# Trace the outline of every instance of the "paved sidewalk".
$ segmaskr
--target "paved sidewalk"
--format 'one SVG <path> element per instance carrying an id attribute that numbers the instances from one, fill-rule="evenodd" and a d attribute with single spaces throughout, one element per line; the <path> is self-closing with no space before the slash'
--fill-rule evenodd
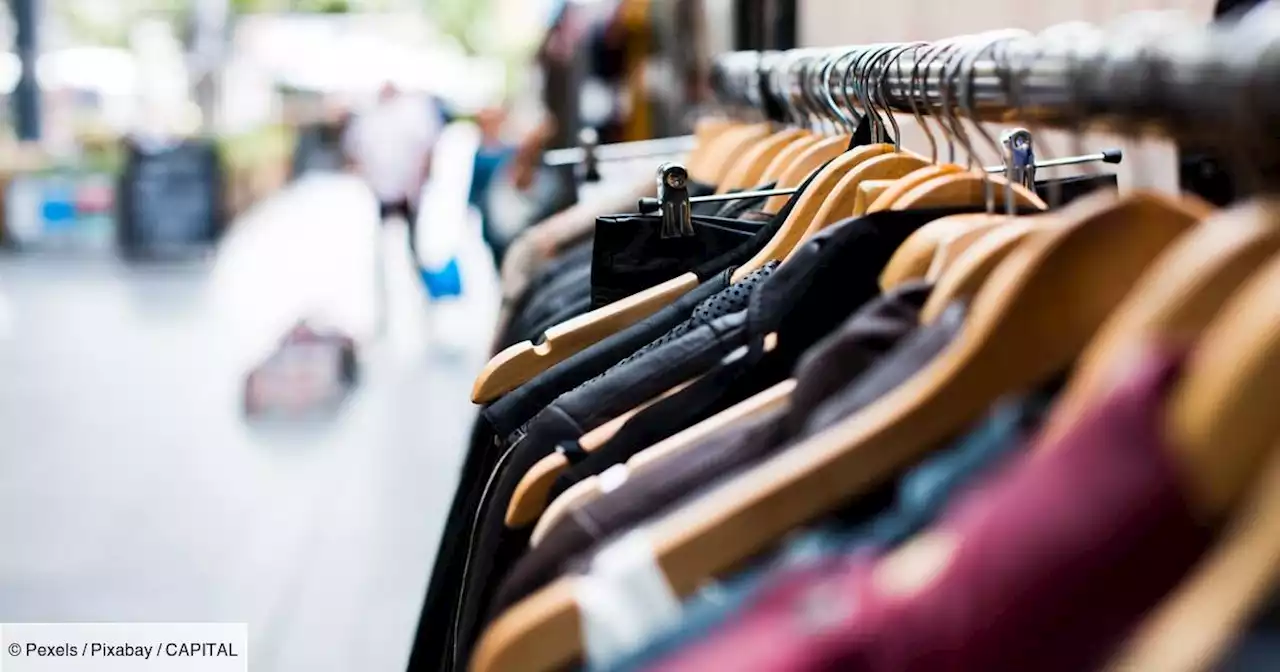
<path id="1" fill-rule="evenodd" d="M 132 268 L 115 263 L 0 256 L 0 540 L 0 621 L 248 621 L 252 670 L 402 670 L 474 410 L 467 399 L 472 377 L 483 362 L 496 299 L 493 274 L 477 235 L 468 236 L 463 258 L 467 295 L 460 305 L 427 306 L 407 259 L 401 227 L 377 231 L 372 203 L 363 188 L 349 177 L 318 175 L 288 189 L 238 222 L 216 259 L 198 267 Z M 246 427 L 238 413 L 241 376 L 301 314 L 319 314 L 367 340 L 373 332 L 373 249 L 379 239 L 388 253 L 389 331 L 365 349 L 365 378 L 342 418 L 305 431 L 263 431 Z"/>

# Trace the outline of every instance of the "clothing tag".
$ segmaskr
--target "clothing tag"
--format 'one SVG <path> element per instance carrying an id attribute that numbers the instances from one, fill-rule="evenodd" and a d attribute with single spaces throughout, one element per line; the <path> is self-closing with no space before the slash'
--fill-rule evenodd
<path id="1" fill-rule="evenodd" d="M 679 601 L 656 562 L 654 548 L 646 530 L 639 529 L 622 536 L 607 546 L 593 558 L 588 574 L 577 578 L 573 584 L 575 596 L 579 609 L 586 661 L 590 667 L 607 667 L 642 647 L 658 635 L 672 628 L 679 622 L 681 611 Z"/>
<path id="2" fill-rule="evenodd" d="M 566 440 L 557 444 L 555 450 L 567 460 L 571 465 L 578 464 L 590 455 L 583 449 L 578 441 L 570 441 Z"/>
<path id="3" fill-rule="evenodd" d="M 629 471 L 628 466 L 624 463 L 620 463 L 612 466 L 599 475 L 599 481 L 600 489 L 602 494 L 607 494 L 612 492 L 625 483 L 629 475 Z"/>

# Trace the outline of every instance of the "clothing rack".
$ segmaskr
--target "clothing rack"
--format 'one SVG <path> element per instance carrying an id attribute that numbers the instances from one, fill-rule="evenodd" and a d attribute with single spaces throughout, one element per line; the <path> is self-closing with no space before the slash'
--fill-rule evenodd
<path id="1" fill-rule="evenodd" d="M 1018 121 L 1079 130 L 1083 127 L 1150 133 L 1249 148 L 1275 150 L 1275 138 L 1280 138 L 1280 49 L 1280 9 L 1262 7 L 1246 22 L 1206 27 L 1185 17 L 1159 15 L 1142 21 L 1126 20 L 1105 28 L 1069 23 L 1038 33 L 1002 30 L 934 42 L 895 43 L 779 52 L 733 52 L 716 58 L 712 80 L 718 99 L 728 110 L 756 108 L 772 119 L 855 126 L 870 109 L 873 124 L 883 111 L 939 117 L 938 123 L 958 130 L 958 120 Z"/>

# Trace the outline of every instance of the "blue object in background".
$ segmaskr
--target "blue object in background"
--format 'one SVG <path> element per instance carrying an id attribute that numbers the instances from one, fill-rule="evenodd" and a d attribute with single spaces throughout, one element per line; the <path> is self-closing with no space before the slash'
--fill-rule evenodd
<path id="1" fill-rule="evenodd" d="M 76 210 L 73 189 L 60 179 L 45 186 L 41 208 L 41 217 L 44 222 L 44 228 L 48 231 L 64 230 L 73 227 L 76 221 Z"/>
<path id="2" fill-rule="evenodd" d="M 420 268 L 420 275 L 430 297 L 434 299 L 455 297 L 462 295 L 462 286 L 459 265 L 456 257 L 450 259 L 442 268 L 434 269 Z"/>

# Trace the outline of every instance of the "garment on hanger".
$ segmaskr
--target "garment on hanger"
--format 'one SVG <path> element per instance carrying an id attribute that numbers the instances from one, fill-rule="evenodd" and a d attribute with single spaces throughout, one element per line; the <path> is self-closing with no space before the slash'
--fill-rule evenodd
<path id="1" fill-rule="evenodd" d="M 919 313 L 932 287 L 931 283 L 919 281 L 904 284 L 872 300 L 856 312 L 834 333 L 826 337 L 807 352 L 795 369 L 795 377 L 802 381 L 791 394 L 791 404 L 804 412 L 817 406 L 820 401 L 856 378 L 916 327 Z M 606 444 L 570 466 L 556 481 L 550 495 L 552 501 L 573 484 L 624 462 L 641 449 L 656 443 L 655 432 L 660 427 L 675 427 L 685 418 L 671 419 L 660 417 L 663 409 L 643 410 L 634 423 L 629 422 Z M 688 408 L 681 400 L 659 402 L 665 408 Z"/>
<path id="2" fill-rule="evenodd" d="M 898 246 L 918 228 L 942 216 L 970 211 L 966 208 L 922 211 L 888 211 L 846 220 L 824 230 L 805 243 L 753 297 L 746 319 L 747 330 L 734 345 L 762 344 L 766 334 L 778 333 L 778 347 L 766 355 L 757 347 L 759 355 L 728 362 L 703 379 L 659 402 L 633 417 L 610 443 L 619 442 L 609 449 L 610 461 L 598 460 L 571 473 L 553 487 L 552 497 L 588 475 L 598 475 L 602 470 L 736 402 L 790 377 L 796 360 L 814 344 L 829 334 L 848 316 L 880 294 L 878 277 Z"/>
<path id="3" fill-rule="evenodd" d="M 662 216 L 655 214 L 628 214 L 597 217 L 590 277 L 590 287 L 593 309 L 601 307 L 696 269 L 703 264 L 715 260 L 748 242 L 762 229 L 762 222 L 709 215 L 695 215 L 692 219 L 692 235 L 664 237 Z"/>
<path id="4" fill-rule="evenodd" d="M 976 486 L 1022 449 L 1041 424 L 1060 385 L 1056 380 L 1035 393 L 996 402 L 988 416 L 962 437 L 907 472 L 896 486 L 891 503 L 873 515 L 866 515 L 867 505 L 850 507 L 816 529 L 786 543 L 778 553 L 727 580 L 708 587 L 686 601 L 679 621 L 661 634 L 650 639 L 642 649 L 610 666 L 613 671 L 636 670 L 701 639 L 752 601 L 771 584 L 771 573 L 811 566 L 835 554 L 890 551 L 928 527 L 949 503 Z"/>
<path id="5" fill-rule="evenodd" d="M 483 494 L 472 510 L 474 522 L 467 534 L 466 566 L 458 602 L 461 615 L 456 621 L 457 635 L 468 652 L 476 620 L 483 612 L 501 577 L 527 547 L 532 529 L 510 530 L 503 524 L 508 504 L 524 474 L 540 460 L 558 448 L 568 448 L 582 434 L 683 379 L 696 375 L 724 357 L 734 346 L 723 342 L 742 329 L 742 311 L 753 287 L 771 275 L 778 262 L 772 262 L 697 306 L 691 318 L 596 378 L 565 394 L 533 418 L 501 454 Z"/>
<path id="6" fill-rule="evenodd" d="M 499 610 L 518 601 L 568 569 L 580 555 L 610 537 L 709 489 L 713 485 L 786 448 L 795 436 L 787 428 L 802 425 L 820 406 L 790 405 L 789 410 L 766 413 L 747 423 L 727 427 L 684 452 L 678 459 L 665 460 L 630 478 L 606 497 L 588 503 L 553 528 L 540 545 L 522 559 L 495 604 Z M 899 345 L 872 365 L 869 357 L 857 356 L 840 363 L 851 388 L 862 391 L 858 398 L 870 401 L 895 387 L 929 361 L 922 348 L 934 353 L 958 331 L 964 313 L 962 305 L 932 325 L 915 328 L 914 319 L 928 292 L 907 290 L 907 300 L 919 303 L 915 308 L 886 301 L 850 319 L 842 331 L 846 338 L 838 342 L 845 353 L 857 353 L 859 341 L 870 353 L 880 349 L 886 336 Z M 830 388 L 830 370 L 808 368 L 798 372 L 796 391 L 806 398 L 821 402 L 818 390 Z M 886 324 L 884 316 L 901 309 L 912 320 Z"/>
<path id="7" fill-rule="evenodd" d="M 479 509 L 502 458 L 523 434 L 523 426 L 560 395 L 589 380 L 687 320 L 697 305 L 729 286 L 732 271 L 760 251 L 779 230 L 812 178 L 804 182 L 781 209 L 746 242 L 692 270 L 703 281 L 699 286 L 664 309 L 562 361 L 481 410 L 441 538 L 419 622 L 413 657 L 431 669 L 449 669 L 457 655 L 452 646 L 452 627 L 456 619 L 469 557 L 468 542 Z"/>
<path id="8" fill-rule="evenodd" d="M 838 555 L 808 568 L 774 576 L 769 587 L 707 637 L 644 669 L 685 670 L 765 668 L 903 670 L 1094 669 L 1158 598 L 1174 587 L 1211 541 L 1211 533 L 1195 519 L 1184 496 L 1179 472 L 1159 432 L 1163 397 L 1176 379 L 1179 357 L 1148 346 L 1116 389 L 1096 402 L 1069 433 L 1050 446 L 1040 446 L 949 507 L 942 521 L 896 551 L 882 556 Z"/>
<path id="9" fill-rule="evenodd" d="M 782 209 L 748 241 L 731 251 L 692 270 L 703 282 L 698 288 L 678 299 L 669 306 L 632 326 L 594 344 L 546 370 L 521 386 L 493 402 L 482 411 L 483 417 L 493 425 L 499 436 L 505 437 L 518 429 L 561 394 L 598 375 L 628 355 L 656 339 L 688 318 L 697 305 L 717 292 L 728 287 L 731 271 L 751 258 L 775 235 L 808 185 L 807 180 Z"/>
<path id="10" fill-rule="evenodd" d="M 540 332 L 535 331 L 537 321 L 543 320 L 550 311 L 536 307 L 538 303 L 553 300 L 563 302 L 557 309 L 582 298 L 580 288 L 568 287 L 568 296 L 555 296 L 549 288 L 558 278 L 582 269 L 588 269 L 589 274 L 593 244 L 590 239 L 571 246 L 533 275 L 522 292 L 511 300 L 507 306 L 508 318 L 501 327 L 502 331 L 497 341 L 499 347 L 505 348 L 513 343 L 539 336 Z M 544 300 L 543 296 L 549 294 L 553 296 Z"/>

